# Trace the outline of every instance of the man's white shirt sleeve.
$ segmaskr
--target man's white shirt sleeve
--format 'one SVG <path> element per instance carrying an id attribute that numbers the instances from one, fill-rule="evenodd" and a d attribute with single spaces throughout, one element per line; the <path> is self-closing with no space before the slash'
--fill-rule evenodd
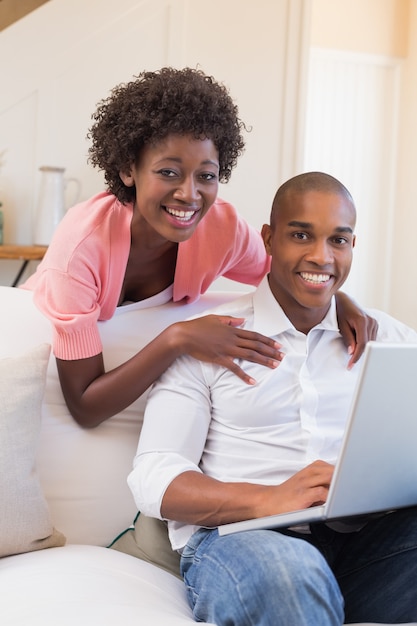
<path id="1" fill-rule="evenodd" d="M 133 469 L 128 478 L 128 484 L 133 494 L 138 509 L 145 514 L 154 517 L 161 518 L 160 510 L 163 497 L 168 486 L 177 476 L 187 471 L 201 472 L 198 466 L 205 444 L 211 417 L 209 390 L 205 384 L 199 361 L 186 357 L 178 359 L 159 380 L 157 385 L 150 391 L 142 430 Z M 174 406 L 171 413 L 170 402 Z"/>

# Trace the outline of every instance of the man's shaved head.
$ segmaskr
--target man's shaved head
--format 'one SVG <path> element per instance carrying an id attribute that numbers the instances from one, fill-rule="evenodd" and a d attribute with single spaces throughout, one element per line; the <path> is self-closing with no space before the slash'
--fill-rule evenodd
<path id="1" fill-rule="evenodd" d="M 283 183 L 276 192 L 273 202 L 270 218 L 270 223 L 273 228 L 276 214 L 279 210 L 283 200 L 286 199 L 289 193 L 306 193 L 310 191 L 314 191 L 337 194 L 345 198 L 355 208 L 353 198 L 348 190 L 339 180 L 328 174 L 317 171 L 313 171 L 297 175 Z"/>

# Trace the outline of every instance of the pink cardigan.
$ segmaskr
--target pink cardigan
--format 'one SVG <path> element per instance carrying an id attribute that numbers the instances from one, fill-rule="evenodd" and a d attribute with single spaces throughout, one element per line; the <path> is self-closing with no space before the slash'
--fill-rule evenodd
<path id="1" fill-rule="evenodd" d="M 53 324 L 53 349 L 56 357 L 69 360 L 89 357 L 101 353 L 102 347 L 97 321 L 111 319 L 117 306 L 130 250 L 130 225 L 133 213 L 133 205 L 123 205 L 110 193 L 101 193 L 69 210 L 58 227 L 47 253 L 35 272 L 22 287 L 34 290 L 34 298 L 37 305 Z M 268 270 L 269 263 L 260 234 L 239 216 L 231 204 L 218 199 L 197 227 L 191 238 L 179 244 L 173 291 L 173 301 L 193 302 L 204 292 L 219 275 L 250 285 L 257 285 Z"/>

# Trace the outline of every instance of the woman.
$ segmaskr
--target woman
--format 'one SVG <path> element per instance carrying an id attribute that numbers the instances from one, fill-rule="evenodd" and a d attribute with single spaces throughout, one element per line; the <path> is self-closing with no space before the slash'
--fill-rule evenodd
<path id="1" fill-rule="evenodd" d="M 35 303 L 52 322 L 54 330 L 53 347 L 64 397 L 74 420 L 86 427 L 94 427 L 125 408 L 140 396 L 179 355 L 188 354 L 196 358 L 224 365 L 250 384 L 255 382 L 233 361 L 238 358 L 276 367 L 281 359 L 280 346 L 271 339 L 239 328 L 242 319 L 210 316 L 171 325 L 127 362 L 110 371 L 105 371 L 97 322 L 111 318 L 117 306 L 156 297 L 155 305 L 172 299 L 186 303 L 197 299 L 219 275 L 256 286 L 270 267 L 260 235 L 239 216 L 231 205 L 217 198 L 218 182 L 227 182 L 245 145 L 241 133 L 244 127 L 227 89 L 199 70 L 164 68 L 156 72 L 143 72 L 133 81 L 116 87 L 108 98 L 99 103 L 89 135 L 92 140 L 90 159 L 93 165 L 103 170 L 108 190 L 70 209 L 60 224 L 44 259 L 24 286 L 34 290 Z M 340 296 L 347 312 L 339 315 L 353 330 L 344 330 L 345 340 L 352 354 L 352 363 L 359 357 L 376 324 L 344 296 Z"/>

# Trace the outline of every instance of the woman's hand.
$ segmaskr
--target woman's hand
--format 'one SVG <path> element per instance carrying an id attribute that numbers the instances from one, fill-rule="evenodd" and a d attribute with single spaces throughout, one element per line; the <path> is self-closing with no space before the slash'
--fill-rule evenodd
<path id="1" fill-rule="evenodd" d="M 366 342 L 376 339 L 378 328 L 378 324 L 376 320 L 368 315 L 361 309 L 357 306 L 355 302 L 342 292 L 337 292 L 336 297 L 336 302 L 338 322 L 341 335 L 351 357 L 348 364 L 348 369 L 351 369 L 361 356 L 365 348 Z"/>
<path id="2" fill-rule="evenodd" d="M 227 368 L 248 384 L 256 384 L 255 380 L 244 372 L 234 360 L 241 359 L 263 365 L 275 369 L 284 356 L 280 350 L 281 346 L 274 340 L 259 333 L 245 330 L 239 327 L 244 323 L 244 318 L 236 318 L 228 316 L 208 315 L 196 319 L 178 323 L 173 325 L 176 329 L 178 334 L 176 339 L 182 354 L 187 354 L 201 361 L 214 363 Z"/>

